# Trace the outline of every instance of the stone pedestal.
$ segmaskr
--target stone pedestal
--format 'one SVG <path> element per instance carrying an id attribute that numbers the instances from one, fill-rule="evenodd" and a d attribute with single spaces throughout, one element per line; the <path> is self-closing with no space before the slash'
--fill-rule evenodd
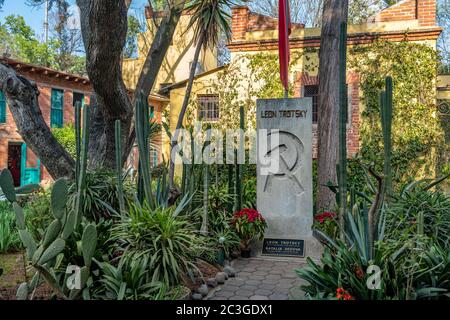
<path id="1" fill-rule="evenodd" d="M 259 253 L 263 255 L 283 257 L 310 257 L 314 259 L 320 259 L 322 246 L 312 235 L 313 216 L 312 145 L 312 98 L 299 98 L 297 99 L 266 99 L 257 101 L 258 156 L 257 173 L 257 208 L 266 219 L 268 224 L 264 243 L 260 244 Z"/>

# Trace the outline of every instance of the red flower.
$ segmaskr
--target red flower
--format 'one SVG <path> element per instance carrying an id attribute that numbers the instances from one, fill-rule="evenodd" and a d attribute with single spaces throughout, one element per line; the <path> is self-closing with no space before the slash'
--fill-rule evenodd
<path id="1" fill-rule="evenodd" d="M 354 300 L 354 297 L 349 294 L 346 290 L 342 288 L 338 288 L 336 291 L 336 298 L 339 300 L 349 301 L 350 300 Z"/>
<path id="2" fill-rule="evenodd" d="M 336 217 L 336 213 L 330 212 L 324 212 L 324 213 L 317 215 L 313 218 L 317 221 L 322 224 L 323 223 L 327 220 L 331 220 L 335 218 Z"/>

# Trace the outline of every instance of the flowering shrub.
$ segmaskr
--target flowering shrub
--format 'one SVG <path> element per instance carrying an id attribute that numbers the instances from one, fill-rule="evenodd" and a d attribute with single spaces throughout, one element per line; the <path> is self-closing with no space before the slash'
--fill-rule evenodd
<path id="1" fill-rule="evenodd" d="M 349 294 L 344 288 L 338 288 L 336 291 L 336 298 L 339 300 L 343 300 L 347 301 L 350 300 L 354 300 L 354 297 Z"/>
<path id="2" fill-rule="evenodd" d="M 244 209 L 240 211 L 235 213 L 232 222 L 231 222 L 241 239 L 242 246 L 244 249 L 248 249 L 251 240 L 255 238 L 262 239 L 264 235 L 264 232 L 267 227 L 266 221 L 258 211 L 254 209 Z"/>
<path id="3" fill-rule="evenodd" d="M 324 212 L 320 214 L 319 214 L 314 217 L 314 228 L 315 228 L 323 232 L 334 239 L 337 235 L 338 227 L 337 221 L 337 217 L 336 213 L 332 212 Z"/>

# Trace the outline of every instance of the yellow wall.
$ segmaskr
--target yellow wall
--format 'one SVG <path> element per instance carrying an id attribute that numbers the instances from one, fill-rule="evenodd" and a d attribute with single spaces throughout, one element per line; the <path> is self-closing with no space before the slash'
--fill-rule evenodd
<path id="1" fill-rule="evenodd" d="M 184 13 L 181 17 L 173 38 L 173 42 L 169 49 L 154 86 L 154 91 L 158 91 L 162 83 L 175 83 L 186 79 L 189 75 L 189 70 L 195 51 L 195 46 L 193 42 L 193 28 L 187 29 L 191 16 Z M 155 34 L 156 30 L 153 20 L 147 20 L 148 29 L 146 32 L 142 34 L 138 37 L 138 57 L 135 59 L 125 59 L 123 63 L 123 74 L 125 83 L 129 89 L 134 89 L 138 80 L 139 75 Z M 201 50 L 200 63 L 203 67 L 203 71 L 208 71 L 217 67 L 216 49 Z"/>

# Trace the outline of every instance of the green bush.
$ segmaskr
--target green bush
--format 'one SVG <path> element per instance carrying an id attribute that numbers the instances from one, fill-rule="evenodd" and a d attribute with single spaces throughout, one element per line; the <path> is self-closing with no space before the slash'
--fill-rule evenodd
<path id="1" fill-rule="evenodd" d="M 83 192 L 82 214 L 89 220 L 98 222 L 102 219 L 109 219 L 120 210 L 119 201 L 117 195 L 118 191 L 116 173 L 106 170 L 98 170 L 100 171 L 88 172 L 86 176 L 86 187 Z M 124 190 L 125 204 L 134 199 L 134 194 L 133 196 L 131 181 L 125 175 L 124 180 Z M 75 203 L 77 194 L 76 190 L 76 186 L 73 182 L 69 189 L 69 201 L 68 206 L 73 207 Z"/>
<path id="2" fill-rule="evenodd" d="M 199 252 L 209 251 L 203 244 L 203 239 L 188 218 L 179 214 L 181 208 L 172 207 L 165 209 L 161 208 L 151 209 L 147 206 L 131 205 L 129 214 L 123 216 L 120 222 L 113 227 L 111 240 L 115 245 L 115 256 L 123 256 L 127 264 L 138 258 L 149 259 L 148 268 L 152 282 L 161 282 L 169 286 L 179 284 L 182 279 L 191 269 L 195 268 L 194 261 Z"/>
<path id="3" fill-rule="evenodd" d="M 44 190 L 30 196 L 24 208 L 25 215 L 27 228 L 35 239 L 39 241 L 43 239 L 45 231 L 53 220 L 53 216 L 51 212 L 51 208 L 50 193 Z"/>
<path id="4" fill-rule="evenodd" d="M 76 157 L 76 138 L 75 129 L 72 123 L 68 125 L 66 125 L 62 128 L 54 128 L 53 127 L 52 132 L 54 136 L 61 145 L 68 151 L 70 155 L 74 158 Z"/>
<path id="5" fill-rule="evenodd" d="M 21 247 L 21 242 L 17 230 L 15 220 L 15 215 L 12 208 L 11 204 L 5 201 L 0 201 L 0 253 L 5 253 L 10 251 L 17 250 Z"/>

